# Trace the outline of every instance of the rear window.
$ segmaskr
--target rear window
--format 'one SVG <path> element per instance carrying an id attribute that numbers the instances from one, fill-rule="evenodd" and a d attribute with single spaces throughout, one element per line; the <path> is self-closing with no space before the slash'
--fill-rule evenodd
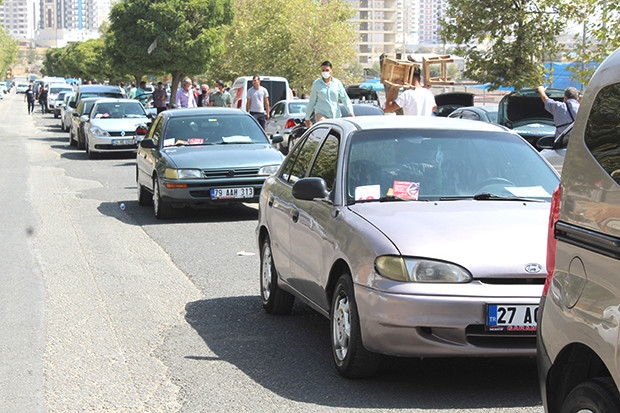
<path id="1" fill-rule="evenodd" d="M 620 83 L 616 83 L 602 88 L 596 97 L 591 109 L 585 132 L 585 144 L 596 160 L 618 185 L 620 182 L 620 113 L 617 108 L 620 103 Z"/>
<path id="2" fill-rule="evenodd" d="M 261 80 L 260 85 L 264 87 L 268 91 L 269 95 L 269 102 L 276 102 L 287 99 L 287 87 L 286 83 L 282 81 L 272 80 Z M 252 88 L 252 80 L 247 81 L 246 89 Z"/>
<path id="3" fill-rule="evenodd" d="M 96 97 L 100 97 L 119 98 L 123 98 L 122 92 L 118 91 L 107 91 L 105 92 L 85 92 L 80 95 L 81 99 L 85 98 Z"/>

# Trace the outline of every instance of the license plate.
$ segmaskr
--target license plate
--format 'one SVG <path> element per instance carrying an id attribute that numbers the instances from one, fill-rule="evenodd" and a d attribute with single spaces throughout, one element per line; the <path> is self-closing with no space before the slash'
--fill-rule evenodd
<path id="1" fill-rule="evenodd" d="M 112 140 L 112 145 L 117 146 L 133 145 L 135 142 L 136 141 L 132 138 L 133 139 L 118 139 Z"/>
<path id="2" fill-rule="evenodd" d="M 217 188 L 211 189 L 211 199 L 233 199 L 254 198 L 254 187 L 242 187 L 240 188 Z"/>
<path id="3" fill-rule="evenodd" d="M 536 332 L 537 325 L 538 305 L 487 305 L 487 330 L 497 332 Z"/>

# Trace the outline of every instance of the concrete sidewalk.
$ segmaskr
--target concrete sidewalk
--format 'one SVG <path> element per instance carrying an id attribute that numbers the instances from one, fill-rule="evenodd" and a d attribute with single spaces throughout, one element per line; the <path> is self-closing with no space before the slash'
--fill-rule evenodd
<path id="1" fill-rule="evenodd" d="M 74 178 L 65 173 L 67 164 L 42 136 L 48 133 L 37 130 L 31 118 L 41 114 L 27 115 L 21 95 L 11 95 L 0 104 L 3 127 L 0 136 L 4 149 L 2 156 L 2 188 L 9 188 L 13 195 L 7 195 L 1 211 L 3 222 L 13 222 L 8 228 L 3 224 L 2 257 L 11 263 L 2 277 L 1 302 L 0 349 L 3 359 L 0 365 L 0 412 L 73 412 L 96 411 L 132 412 L 172 412 L 179 409 L 179 387 L 167 374 L 167 368 L 156 356 L 158 346 L 165 340 L 168 330 L 178 326 L 192 330 L 183 317 L 185 305 L 202 297 L 199 291 L 171 261 L 167 254 L 137 225 L 127 225 L 128 216 L 113 216 L 121 209 L 102 214 L 100 201 L 80 196 L 82 192 L 102 185 L 97 181 Z"/>

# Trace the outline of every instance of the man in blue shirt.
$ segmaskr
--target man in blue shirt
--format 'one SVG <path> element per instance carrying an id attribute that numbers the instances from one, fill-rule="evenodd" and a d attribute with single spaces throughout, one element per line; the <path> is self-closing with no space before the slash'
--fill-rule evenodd
<path id="1" fill-rule="evenodd" d="M 338 118 L 342 116 L 341 113 L 339 103 L 344 104 L 351 116 L 354 116 L 351 102 L 342 83 L 332 76 L 332 62 L 326 61 L 321 64 L 321 72 L 322 77 L 313 82 L 308 105 L 306 110 L 305 119 L 306 128 L 311 126 L 310 119 L 314 111 L 317 122 L 323 119 L 330 118 Z"/>
<path id="2" fill-rule="evenodd" d="M 560 134 L 571 124 L 574 122 L 580 105 L 578 100 L 579 98 L 579 94 L 576 88 L 572 87 L 565 88 L 563 102 L 557 101 L 548 97 L 545 92 L 546 88 L 540 85 L 537 90 L 544 104 L 544 108 L 553 115 L 554 122 L 556 127 L 555 138 L 557 139 Z"/>

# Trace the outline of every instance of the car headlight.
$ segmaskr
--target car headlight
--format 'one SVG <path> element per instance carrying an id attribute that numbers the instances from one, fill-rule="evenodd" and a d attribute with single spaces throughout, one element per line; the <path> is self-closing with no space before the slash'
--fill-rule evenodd
<path id="1" fill-rule="evenodd" d="M 465 283 L 471 281 L 471 274 L 463 268 L 456 265 L 444 262 L 422 259 L 406 258 L 395 256 L 381 256 L 375 259 L 375 267 L 378 273 L 384 277 L 392 280 L 404 282 L 431 283 Z"/>
<path id="2" fill-rule="evenodd" d="M 261 176 L 267 176 L 272 175 L 276 173 L 280 165 L 270 165 L 268 166 L 264 166 L 259 169 L 258 175 Z"/>
<path id="3" fill-rule="evenodd" d="M 166 168 L 165 173 L 165 177 L 169 179 L 193 179 L 202 178 L 202 171 L 198 169 L 178 169 Z"/>
<path id="4" fill-rule="evenodd" d="M 109 138 L 110 136 L 110 134 L 108 132 L 97 126 L 94 126 L 90 128 L 90 131 L 93 136 Z"/>

